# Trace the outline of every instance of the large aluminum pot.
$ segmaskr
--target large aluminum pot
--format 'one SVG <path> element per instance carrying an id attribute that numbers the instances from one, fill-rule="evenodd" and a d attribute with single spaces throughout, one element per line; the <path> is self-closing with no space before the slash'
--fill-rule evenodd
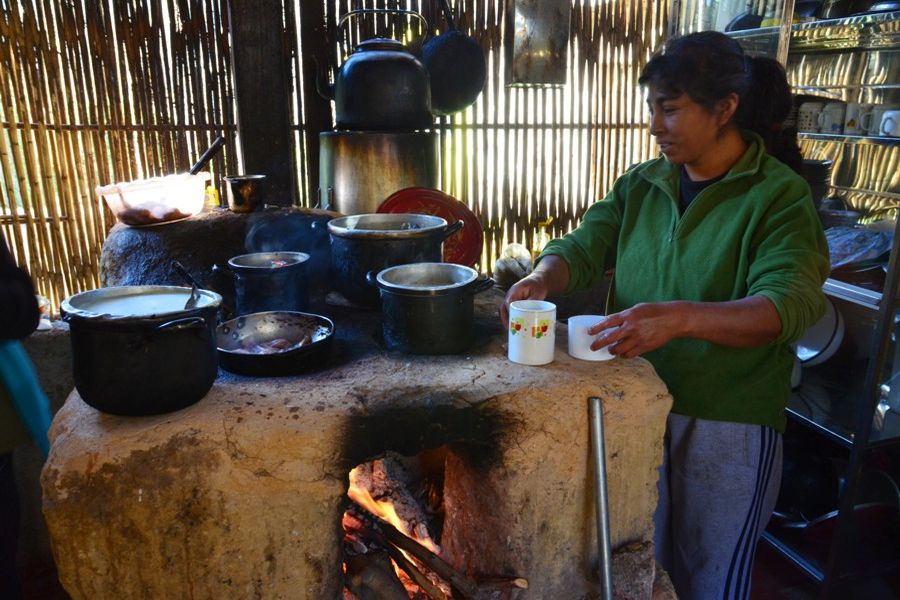
<path id="1" fill-rule="evenodd" d="M 221 303 L 221 295 L 202 289 L 197 306 L 191 310 L 183 308 L 191 293 L 191 288 L 171 286 L 123 286 L 99 289 L 74 295 L 64 300 L 61 306 L 63 318 L 69 323 L 75 385 L 83 401 L 101 411 L 119 415 L 149 415 L 166 413 L 191 405 L 205 396 L 217 376 L 217 360 L 215 338 L 216 316 Z"/>
<path id="2" fill-rule="evenodd" d="M 321 132 L 320 137 L 320 153 L 319 174 L 320 178 L 319 203 L 321 207 L 340 212 L 346 215 L 375 213 L 383 201 L 396 191 L 410 187 L 437 188 L 439 167 L 438 133 L 434 132 L 409 132 L 399 133 L 377 132 Z"/>
<path id="3" fill-rule="evenodd" d="M 335 288 L 350 301 L 367 306 L 379 306 L 378 290 L 367 284 L 366 278 L 369 271 L 377 272 L 389 267 L 401 264 L 442 261 L 442 241 L 463 227 L 462 220 L 450 225 L 442 218 L 428 215 L 414 214 L 365 214 L 333 219 L 328 225 L 332 248 L 331 257 Z"/>
<path id="4" fill-rule="evenodd" d="M 479 279 L 476 270 L 464 266 L 450 263 L 421 263 L 395 266 L 367 276 L 369 282 L 380 289 L 382 303 L 383 337 L 388 349 L 415 354 L 436 355 L 462 353 L 471 346 L 474 340 L 474 295 L 490 288 L 494 282 L 488 278 Z"/>

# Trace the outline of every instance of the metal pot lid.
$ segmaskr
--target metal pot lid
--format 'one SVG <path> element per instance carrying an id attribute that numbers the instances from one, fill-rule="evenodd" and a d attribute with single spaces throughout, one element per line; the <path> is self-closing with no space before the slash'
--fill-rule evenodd
<path id="1" fill-rule="evenodd" d="M 389 214 L 376 214 L 355 215 L 337 218 L 329 221 L 328 226 L 329 233 L 338 237 L 368 239 L 404 239 L 422 237 L 428 237 L 444 231 L 448 222 L 442 218 L 430 215 L 405 213 Z"/>
<path id="2" fill-rule="evenodd" d="M 196 308 L 185 310 L 185 305 L 191 294 L 191 288 L 175 286 L 122 286 L 98 289 L 73 295 L 65 299 L 60 306 L 66 318 L 77 317 L 92 319 L 131 319 L 136 318 L 171 317 L 194 312 L 198 309 L 209 307 L 218 308 L 223 298 L 215 292 L 202 289 L 198 290 L 200 296 Z"/>
<path id="3" fill-rule="evenodd" d="M 239 272 L 256 272 L 284 268 L 293 267 L 304 263 L 310 259 L 310 255 L 302 252 L 293 252 L 282 251 L 278 252 L 264 252 L 252 253 L 236 256 L 229 259 L 228 263 L 230 267 Z"/>
<path id="4" fill-rule="evenodd" d="M 460 289 L 474 282 L 479 275 L 474 269 L 461 265 L 450 263 L 414 263 L 387 268 L 379 272 L 376 278 L 379 285 L 383 290 L 405 293 L 418 293 L 429 294 Z"/>

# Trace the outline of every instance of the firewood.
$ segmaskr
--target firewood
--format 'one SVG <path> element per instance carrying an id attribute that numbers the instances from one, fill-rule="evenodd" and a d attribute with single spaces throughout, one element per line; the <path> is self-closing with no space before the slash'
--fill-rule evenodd
<path id="1" fill-rule="evenodd" d="M 421 589 L 430 600 L 447 600 L 447 595 L 427 577 L 395 546 L 389 544 L 387 548 L 390 556 L 397 564 Z"/>
<path id="2" fill-rule="evenodd" d="M 457 571 L 453 567 L 438 556 L 414 540 L 405 535 L 390 524 L 372 515 L 356 504 L 352 503 L 353 509 L 357 516 L 383 535 L 388 541 L 399 549 L 407 552 L 420 561 L 427 568 L 449 583 L 454 591 L 454 596 L 462 600 L 495 600 L 496 592 L 516 588 L 527 588 L 528 583 L 526 579 L 519 577 L 509 577 L 493 578 L 480 585 L 467 576 Z"/>
<path id="3" fill-rule="evenodd" d="M 347 569 L 345 585 L 360 600 L 409 600 L 409 596 L 396 574 L 390 559 L 385 552 L 372 552 L 367 554 L 363 554 L 347 557 L 345 561 Z"/>

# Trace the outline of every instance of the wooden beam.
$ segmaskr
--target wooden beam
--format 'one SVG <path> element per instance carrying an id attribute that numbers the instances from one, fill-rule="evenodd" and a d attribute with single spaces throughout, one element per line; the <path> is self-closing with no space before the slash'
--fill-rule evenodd
<path id="1" fill-rule="evenodd" d="M 319 132 L 333 129 L 332 113 L 330 101 L 317 94 L 316 81 L 320 65 L 323 76 L 329 67 L 333 52 L 330 51 L 331 38 L 327 27 L 323 1 L 305 1 L 300 3 L 300 30 L 304 45 L 303 64 L 303 89 L 304 135 L 306 143 L 310 199 L 311 205 L 315 205 L 319 198 L 315 195 L 319 186 Z"/>
<path id="2" fill-rule="evenodd" d="M 232 55 L 238 131 L 244 168 L 247 174 L 265 174 L 267 178 L 266 203 L 286 206 L 296 204 L 296 177 L 292 155 L 293 147 L 290 129 L 290 92 L 287 51 L 283 39 L 283 12 L 281 0 L 229 0 L 229 17 L 232 35 Z"/>

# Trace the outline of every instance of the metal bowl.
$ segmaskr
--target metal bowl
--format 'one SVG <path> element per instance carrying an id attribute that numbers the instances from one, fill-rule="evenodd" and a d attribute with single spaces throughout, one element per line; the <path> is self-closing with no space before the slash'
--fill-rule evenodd
<path id="1" fill-rule="evenodd" d="M 334 337 L 334 323 L 326 317 L 308 313 L 289 311 L 272 311 L 248 314 L 223 323 L 216 329 L 216 342 L 220 367 L 228 371 L 239 374 L 257 376 L 278 376 L 299 374 L 324 365 Z M 309 336 L 310 342 L 301 346 L 282 351 L 265 354 L 248 353 L 243 349 L 282 338 L 293 343 L 298 342 Z"/>

